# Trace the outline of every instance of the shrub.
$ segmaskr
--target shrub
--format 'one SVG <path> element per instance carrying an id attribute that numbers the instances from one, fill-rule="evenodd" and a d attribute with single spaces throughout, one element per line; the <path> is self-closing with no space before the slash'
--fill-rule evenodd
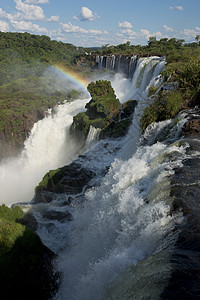
<path id="1" fill-rule="evenodd" d="M 173 117 L 179 112 L 182 106 L 183 100 L 183 95 L 180 91 L 176 90 L 177 91 L 167 91 L 160 93 L 159 94 L 157 98 L 145 109 L 140 121 L 140 124 L 143 131 L 148 127 L 151 123 L 161 121 L 172 118 Z"/>

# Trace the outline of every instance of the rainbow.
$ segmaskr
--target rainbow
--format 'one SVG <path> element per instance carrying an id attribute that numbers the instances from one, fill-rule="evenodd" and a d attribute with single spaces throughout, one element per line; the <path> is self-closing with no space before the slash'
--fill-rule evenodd
<path id="1" fill-rule="evenodd" d="M 89 81 L 79 74 L 75 72 L 67 67 L 62 65 L 57 64 L 52 66 L 53 69 L 60 72 L 68 79 L 78 85 L 83 89 L 87 91 L 87 86 L 89 83 Z"/>

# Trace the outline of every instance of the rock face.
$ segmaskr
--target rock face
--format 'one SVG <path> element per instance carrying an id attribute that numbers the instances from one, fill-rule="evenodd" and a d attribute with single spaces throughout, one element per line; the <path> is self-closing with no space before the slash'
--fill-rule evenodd
<path id="1" fill-rule="evenodd" d="M 172 271 L 170 279 L 161 296 L 161 299 L 199 299 L 200 295 L 200 284 L 199 286 L 200 278 L 200 221 L 199 217 L 200 213 L 200 196 L 199 175 L 200 157 L 195 153 L 199 152 L 200 146 L 200 137 L 194 139 L 186 138 L 183 142 L 189 145 L 187 152 L 191 156 L 183 161 L 183 166 L 176 169 L 171 182 L 171 195 L 175 198 L 172 209 L 172 213 L 176 210 L 182 211 L 185 218 L 184 223 L 178 226 L 179 235 L 173 252 L 170 260 Z"/>
<path id="2" fill-rule="evenodd" d="M 100 138 L 116 138 L 125 135 L 131 123 L 131 117 L 134 111 L 135 107 L 137 103 L 135 100 L 130 100 L 121 105 L 115 94 L 110 82 L 101 80 L 95 83 L 93 82 L 88 85 L 88 90 L 91 94 L 92 98 L 90 102 L 86 104 L 86 112 L 80 113 L 74 117 L 72 126 L 71 127 L 71 133 L 73 137 L 77 140 L 82 143 L 85 141 L 91 125 L 96 128 L 101 128 Z"/>
<path id="3" fill-rule="evenodd" d="M 10 128 L 10 124 L 7 128 L 6 125 L 4 129 L 0 134 L 0 160 L 5 157 L 7 157 L 16 156 L 18 153 L 23 147 L 25 139 L 26 139 L 30 132 L 35 122 L 39 121 L 45 117 L 45 111 L 38 111 L 32 110 L 29 114 L 21 116 L 21 120 L 17 120 L 21 123 L 20 128 L 16 135 L 14 136 L 12 132 L 12 128 Z"/>
<path id="4" fill-rule="evenodd" d="M 193 118 L 189 120 L 184 124 L 183 129 L 182 131 L 183 135 L 188 136 L 199 136 L 200 134 L 200 117 L 196 117 L 194 118 Z"/>
<path id="5" fill-rule="evenodd" d="M 82 190 L 88 183 L 94 175 L 93 171 L 88 170 L 77 163 L 75 162 L 72 163 L 56 170 L 50 171 L 45 175 L 43 179 L 40 183 L 36 188 L 36 193 L 38 194 L 36 197 L 35 202 L 41 202 L 37 200 L 39 196 L 41 199 L 41 192 L 46 191 L 57 193 L 65 193 L 76 194 L 81 192 Z"/>

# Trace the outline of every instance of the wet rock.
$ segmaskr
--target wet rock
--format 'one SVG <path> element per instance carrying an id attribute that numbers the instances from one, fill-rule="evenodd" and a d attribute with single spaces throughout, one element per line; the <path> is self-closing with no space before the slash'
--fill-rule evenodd
<path id="1" fill-rule="evenodd" d="M 199 140 L 186 139 L 190 149 L 186 151 L 194 154 L 196 152 L 196 156 L 191 156 L 183 161 L 183 166 L 175 169 L 175 173 L 172 177 L 171 184 L 171 196 L 175 199 L 171 208 L 171 215 L 175 213 L 177 210 L 182 212 L 184 217 L 183 223 L 176 226 L 177 233 L 179 232 L 175 247 L 170 260 L 171 268 L 171 277 L 161 296 L 161 299 L 200 299 L 200 284 L 199 286 L 200 278 L 200 184 L 199 186 L 200 178 L 199 170 L 200 164 L 200 158 L 196 151 L 200 151 Z"/>
<path id="2" fill-rule="evenodd" d="M 182 134 L 186 136 L 191 136 L 191 135 L 193 136 L 200 135 L 200 118 L 194 118 L 190 120 L 185 123 L 182 130 Z"/>
<path id="3" fill-rule="evenodd" d="M 28 212 L 24 214 L 24 217 L 21 221 L 20 219 L 20 223 L 24 225 L 28 228 L 34 231 L 35 232 L 36 232 L 38 227 L 38 223 L 36 219 L 32 213 L 30 212 Z"/>
<path id="4" fill-rule="evenodd" d="M 43 216 L 48 219 L 51 220 L 57 220 L 61 222 L 61 223 L 67 221 L 72 221 L 73 219 L 73 218 L 70 212 L 67 211 L 67 212 L 56 211 L 52 210 L 53 211 L 49 211 L 45 212 Z"/>
<path id="5" fill-rule="evenodd" d="M 50 203 L 53 199 L 53 194 L 48 193 L 40 191 L 41 192 L 36 193 L 33 200 L 34 203 Z"/>
<path id="6" fill-rule="evenodd" d="M 94 172 L 82 167 L 82 165 L 76 162 L 72 163 L 56 170 L 50 171 L 44 176 L 38 187 L 36 187 L 36 200 L 37 198 L 37 193 L 41 194 L 41 192 L 48 191 L 55 193 L 62 193 L 75 194 L 80 193 L 83 189 L 95 175 Z"/>

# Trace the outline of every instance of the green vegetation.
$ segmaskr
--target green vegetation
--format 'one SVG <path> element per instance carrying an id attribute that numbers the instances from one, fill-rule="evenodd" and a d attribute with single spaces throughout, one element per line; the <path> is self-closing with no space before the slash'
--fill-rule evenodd
<path id="1" fill-rule="evenodd" d="M 112 87 L 110 81 L 100 80 L 95 82 L 91 82 L 88 86 L 88 90 L 91 94 L 92 98 L 90 102 L 86 104 L 87 112 L 80 113 L 73 118 L 73 123 L 71 127 L 71 132 L 74 137 L 80 141 L 80 140 L 84 141 L 88 135 L 90 125 L 94 126 L 94 127 L 102 129 L 109 125 L 112 120 L 118 115 L 120 107 L 120 103 L 116 96 Z"/>
<path id="2" fill-rule="evenodd" d="M 200 59 L 190 58 L 187 62 L 180 65 L 178 69 L 171 68 L 169 73 L 169 68 L 162 73 L 166 80 L 170 75 L 170 83 L 174 84 L 175 90 L 161 91 L 159 93 L 155 98 L 155 99 L 145 110 L 141 119 L 141 126 L 144 131 L 148 125 L 154 122 L 165 120 L 173 117 L 184 107 L 192 107 L 200 104 Z"/>
<path id="3" fill-rule="evenodd" d="M 147 128 L 147 126 L 154 122 L 162 121 L 173 117 L 179 112 L 181 107 L 183 103 L 183 94 L 178 90 L 176 91 L 170 91 L 160 92 L 159 94 L 152 103 L 148 106 L 146 108 L 142 116 L 140 123 L 143 131 Z"/>
<path id="4" fill-rule="evenodd" d="M 24 141 L 36 121 L 44 117 L 46 109 L 54 107 L 59 102 L 66 100 L 70 101 L 80 96 L 80 91 L 75 90 L 72 85 L 66 88 L 66 81 L 60 77 L 48 67 L 58 64 L 78 72 L 88 73 L 88 66 L 78 66 L 79 58 L 83 59 L 85 52 L 84 48 L 78 48 L 73 45 L 50 40 L 47 36 L 32 35 L 28 33 L 20 33 L 0 32 L 0 135 L 3 141 L 3 148 L 6 143 L 5 149 L 0 155 L 0 159 L 5 155 L 15 155 L 19 149 L 23 147 Z"/>
<path id="5" fill-rule="evenodd" d="M 0 295 L 1 299 L 13 299 L 13 297 L 20 299 L 27 299 L 27 295 L 30 294 L 30 299 L 41 296 L 42 299 L 48 299 L 52 293 L 57 283 L 47 282 L 47 270 L 43 269 L 43 263 L 44 247 L 41 242 L 39 237 L 33 232 L 29 230 L 23 225 L 21 223 L 24 215 L 23 212 L 19 206 L 15 206 L 14 208 L 9 208 L 2 204 L 0 207 L 0 271 Z M 49 273 L 49 280 L 51 275 Z"/>
<path id="6" fill-rule="evenodd" d="M 12 209 L 9 208 L 4 205 L 3 205 L 1 206 L 0 207 L 0 257 L 5 253 L 9 251 L 14 245 L 16 241 L 19 237 L 23 236 L 25 230 L 25 226 L 24 226 L 19 223 L 16 221 L 22 219 L 24 215 L 22 210 L 18 207 L 17 206 Z"/>
<path id="7" fill-rule="evenodd" d="M 14 81 L 19 78 L 24 78 L 28 76 L 42 76 L 46 67 L 54 64 L 58 62 L 61 63 L 66 64 L 71 67 L 75 65 L 79 56 L 84 54 L 85 52 L 84 48 L 78 47 L 78 48 L 71 44 L 54 41 L 50 40 L 50 38 L 44 35 L 40 36 L 27 33 L 22 33 L 0 32 L 0 85 L 9 83 Z"/>

